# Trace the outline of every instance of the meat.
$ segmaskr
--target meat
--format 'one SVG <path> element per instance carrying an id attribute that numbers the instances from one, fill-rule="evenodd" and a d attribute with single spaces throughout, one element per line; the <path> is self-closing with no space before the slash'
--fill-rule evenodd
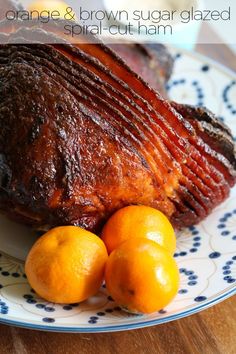
<path id="1" fill-rule="evenodd" d="M 73 45 L 61 44 L 44 45 L 40 44 L 0 45 L 0 209 L 11 218 L 41 229 L 68 224 L 78 225 L 93 231 L 98 231 L 106 219 L 116 210 L 126 205 L 135 204 L 149 205 L 162 211 L 170 218 L 176 227 L 184 227 L 200 221 L 210 213 L 212 209 L 227 197 L 236 180 L 234 145 L 229 131 L 225 128 L 220 129 L 210 113 L 205 116 L 193 108 L 175 104 L 164 99 L 135 73 L 112 51 L 101 43 L 82 43 Z M 224 132 L 221 142 L 217 143 L 212 132 L 218 129 Z M 203 128 L 205 120 L 209 120 L 208 130 Z M 196 121 L 192 116 L 203 117 Z"/>
<path id="2" fill-rule="evenodd" d="M 128 43 L 124 44 L 110 44 L 109 47 L 113 49 L 130 67 L 133 70 L 143 78 L 151 87 L 159 92 L 163 97 L 167 97 L 167 93 L 165 88 L 166 84 L 170 77 L 173 69 L 173 59 L 165 46 L 161 44 L 151 44 Z M 198 135 L 210 145 L 220 153 L 226 154 L 228 159 L 234 164 L 234 144 L 230 131 L 214 114 L 204 107 L 201 108 L 178 103 L 174 102 L 170 102 L 173 107 L 187 120 L 193 125 Z"/>
<path id="3" fill-rule="evenodd" d="M 131 69 L 142 77 L 151 87 L 159 92 L 162 96 L 167 97 L 167 94 L 165 89 L 165 85 L 171 75 L 173 67 L 173 59 L 165 46 L 159 43 L 153 44 L 129 43 L 123 43 L 121 44 L 110 44 L 109 47 L 115 51 L 126 63 Z"/>
<path id="4" fill-rule="evenodd" d="M 158 91 L 165 97 L 167 97 L 167 93 L 165 88 L 166 84 L 170 77 L 173 69 L 173 59 L 165 46 L 159 43 L 147 44 L 142 44 L 136 43 L 134 44 L 129 43 L 125 44 L 114 44 L 108 45 L 120 55 L 124 61 L 154 89 Z M 231 162 L 233 166 L 232 168 L 235 168 L 235 163 L 234 142 L 229 128 L 211 112 L 206 107 L 196 107 L 174 102 L 169 103 L 187 120 L 193 125 L 198 135 L 209 145 L 215 150 L 223 155 Z"/>

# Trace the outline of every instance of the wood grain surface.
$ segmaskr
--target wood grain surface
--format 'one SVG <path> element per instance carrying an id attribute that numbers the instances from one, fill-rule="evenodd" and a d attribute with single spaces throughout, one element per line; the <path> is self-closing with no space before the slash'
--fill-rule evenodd
<path id="1" fill-rule="evenodd" d="M 236 354 L 236 297 L 233 297 L 211 308 L 202 312 L 180 320 L 153 327 L 130 331 L 113 333 L 95 334 L 74 334 L 48 333 L 17 328 L 0 325 L 0 353 L 3 354 L 68 354 L 110 354 L 146 354 L 160 354 Z M 235 56 L 225 45 L 198 45 L 197 50 L 202 53 L 211 57 L 217 60 L 236 71 L 236 63 Z"/>

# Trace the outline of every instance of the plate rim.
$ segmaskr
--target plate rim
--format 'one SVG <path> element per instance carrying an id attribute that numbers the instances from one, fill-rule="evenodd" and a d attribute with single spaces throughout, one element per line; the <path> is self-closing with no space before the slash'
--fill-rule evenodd
<path id="1" fill-rule="evenodd" d="M 172 45 L 167 44 L 165 45 L 170 51 L 171 52 L 172 51 L 177 54 L 180 53 L 180 54 L 184 53 L 184 54 L 193 58 L 197 58 L 199 61 L 203 61 L 203 60 L 215 67 L 218 71 L 219 70 L 228 76 L 232 77 L 234 75 L 236 80 L 236 71 L 233 69 L 226 66 L 222 63 L 206 55 L 201 53 L 194 50 L 190 50 L 183 48 L 176 47 Z"/>
<path id="2" fill-rule="evenodd" d="M 211 307 L 223 301 L 232 296 L 236 295 L 236 285 L 229 291 L 224 293 L 216 298 L 209 301 L 205 301 L 203 304 L 186 311 L 179 313 L 174 314 L 167 317 L 150 320 L 143 322 L 131 323 L 127 324 L 115 325 L 91 327 L 69 327 L 50 325 L 42 325 L 38 324 L 26 323 L 18 321 L 0 318 L 0 324 L 4 324 L 18 327 L 28 329 L 46 331 L 62 333 L 98 333 L 115 332 L 143 328 L 165 323 L 180 319 L 197 313 L 203 310 Z"/>
<path id="3" fill-rule="evenodd" d="M 0 316 L 0 324 L 6 324 L 4 325 L 14 326 L 27 329 L 44 331 L 48 332 L 69 333 L 101 333 L 116 332 L 135 329 L 144 328 L 169 322 L 183 318 L 197 313 L 201 311 L 211 307 L 231 297 L 232 296 L 236 295 L 236 284 L 230 290 L 208 301 L 204 301 L 201 305 L 192 308 L 188 310 L 165 317 L 161 317 L 156 319 L 125 324 L 115 325 L 101 326 L 91 327 L 81 327 L 77 326 L 69 327 L 52 325 L 40 324 L 35 324 L 28 322 L 23 322 L 15 320 L 8 319 Z M 208 63 L 216 69 L 219 70 L 228 76 L 232 77 L 236 79 L 236 71 L 209 57 L 198 52 L 175 47 L 173 46 L 166 45 L 172 52 L 177 53 L 183 54 L 192 58 L 197 58 L 199 61 Z"/>

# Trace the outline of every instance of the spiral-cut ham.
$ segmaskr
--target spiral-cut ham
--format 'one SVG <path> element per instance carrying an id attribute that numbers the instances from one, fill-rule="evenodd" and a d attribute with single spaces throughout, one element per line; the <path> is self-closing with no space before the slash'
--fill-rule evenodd
<path id="1" fill-rule="evenodd" d="M 191 119 L 196 111 L 190 107 L 182 106 L 165 100 L 140 77 L 129 68 L 110 48 L 100 43 L 86 43 L 82 42 L 74 45 L 62 44 L 45 45 L 41 44 L 7 44 L 0 47 L 0 208 L 11 218 L 43 229 L 59 225 L 74 224 L 95 231 L 99 230 L 104 221 L 116 210 L 129 204 L 142 204 L 151 206 L 164 212 L 177 227 L 187 226 L 200 221 L 228 196 L 230 189 L 235 183 L 236 179 L 234 146 L 229 132 L 225 127 L 219 128 L 224 136 L 220 142 L 216 142 L 213 133 L 202 128 L 201 120 Z M 209 128 L 214 120 L 209 112 Z"/>
<path id="2" fill-rule="evenodd" d="M 115 44 L 109 44 L 109 47 L 124 60 L 129 67 L 140 76 L 154 89 L 158 91 L 163 97 L 167 98 L 167 93 L 165 88 L 166 84 L 170 77 L 172 73 L 174 61 L 172 57 L 169 52 L 165 46 L 159 43 L 150 43 L 146 44 L 138 43 L 127 43 L 123 43 Z"/>

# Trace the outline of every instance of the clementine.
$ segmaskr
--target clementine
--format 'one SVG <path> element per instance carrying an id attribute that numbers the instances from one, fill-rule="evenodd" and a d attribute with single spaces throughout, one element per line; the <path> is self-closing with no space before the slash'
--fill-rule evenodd
<path id="1" fill-rule="evenodd" d="M 131 238 L 122 244 L 112 252 L 107 261 L 105 275 L 106 286 L 113 299 L 122 307 L 132 312 L 141 313 L 151 313 L 164 308 L 174 297 L 178 291 L 179 281 L 179 273 L 176 263 L 170 253 L 153 241 L 145 238 Z"/>
<path id="2" fill-rule="evenodd" d="M 25 270 L 29 283 L 36 293 L 48 301 L 58 303 L 71 303 L 80 302 L 97 293 L 102 283 L 104 277 L 105 265 L 108 257 L 106 247 L 100 238 L 93 234 L 83 229 L 73 226 L 57 227 L 49 231 L 36 241 L 28 255 L 25 266 Z"/>
<path id="3" fill-rule="evenodd" d="M 135 238 L 144 237 L 153 240 L 168 250 L 172 254 L 174 253 L 176 246 L 176 239 L 174 230 L 171 224 L 165 215 L 161 212 L 151 207 L 139 205 L 134 205 L 132 206 L 128 206 L 121 209 L 114 213 L 103 228 L 101 237 L 105 244 L 109 253 L 115 249 L 126 240 L 135 237 Z"/>

